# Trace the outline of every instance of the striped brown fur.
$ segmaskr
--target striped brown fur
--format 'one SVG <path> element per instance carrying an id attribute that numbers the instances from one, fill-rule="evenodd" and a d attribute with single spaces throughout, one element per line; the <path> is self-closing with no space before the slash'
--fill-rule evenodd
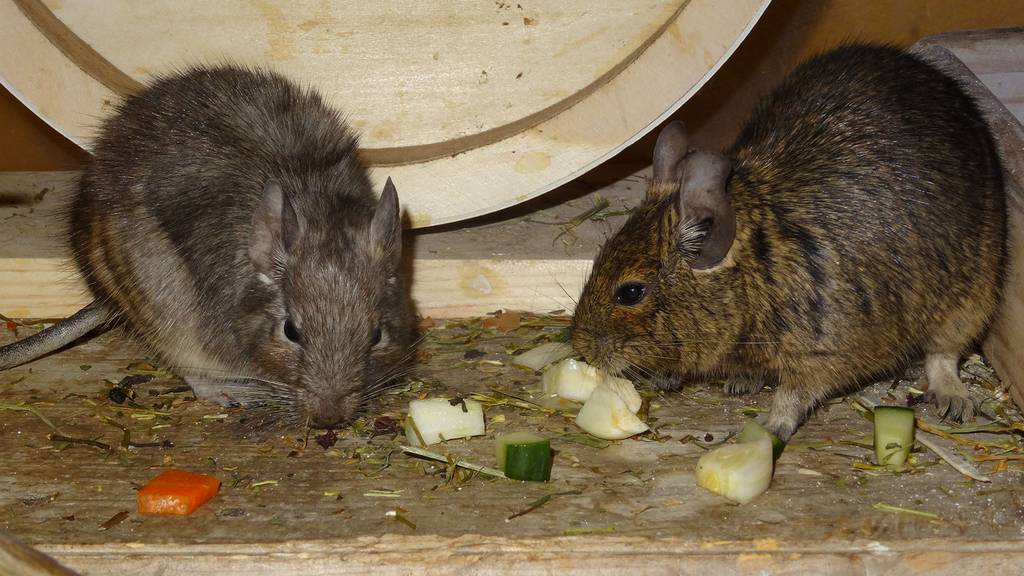
<path id="1" fill-rule="evenodd" d="M 949 416 L 968 419 L 974 411 L 956 371 L 957 358 L 984 332 L 998 302 L 1004 256 L 1005 217 L 1000 165 L 990 133 L 977 107 L 954 80 L 903 50 L 884 46 L 848 45 L 803 64 L 760 104 L 726 155 L 732 168 L 720 196 L 735 212 L 735 235 L 727 253 L 713 268 L 693 269 L 677 243 L 688 208 L 678 180 L 659 178 L 667 158 L 686 166 L 685 132 L 679 125 L 666 128 L 655 156 L 655 178 L 645 201 L 600 252 L 573 318 L 575 350 L 603 368 L 664 381 L 687 377 L 725 377 L 728 391 L 755 391 L 765 382 L 777 384 L 767 425 L 786 440 L 816 405 L 924 358 L 931 394 Z M 616 304 L 615 292 L 624 282 L 641 282 L 647 287 L 645 299 L 634 305 Z"/>

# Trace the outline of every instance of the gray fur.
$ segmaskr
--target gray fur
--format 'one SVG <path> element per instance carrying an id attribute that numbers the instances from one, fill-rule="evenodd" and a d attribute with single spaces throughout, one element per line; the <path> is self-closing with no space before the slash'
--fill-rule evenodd
<path id="1" fill-rule="evenodd" d="M 192 385 L 197 394 L 225 404 L 238 403 L 262 410 L 264 423 L 342 425 L 390 381 L 401 375 L 411 354 L 411 305 L 400 274 L 401 218 L 396 198 L 379 206 L 357 154 L 357 139 L 315 91 L 302 89 L 274 72 L 231 66 L 193 68 L 160 78 L 136 95 L 127 98 L 99 132 L 93 160 L 81 178 L 70 212 L 69 242 L 77 264 L 98 303 Z M 299 342 L 290 341 L 284 322 L 289 319 Z M 372 343 L 379 329 L 380 343 Z"/>

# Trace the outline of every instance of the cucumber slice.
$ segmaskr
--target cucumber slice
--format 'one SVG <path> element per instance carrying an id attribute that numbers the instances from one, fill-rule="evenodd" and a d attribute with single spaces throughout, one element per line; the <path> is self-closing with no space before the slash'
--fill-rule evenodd
<path id="1" fill-rule="evenodd" d="M 549 480 L 553 459 L 553 455 L 549 440 L 529 432 L 514 432 L 498 437 L 496 441 L 496 448 L 497 468 L 501 469 L 508 478 L 520 480 L 545 482 Z"/>
<path id="2" fill-rule="evenodd" d="M 481 435 L 485 433 L 485 427 L 482 405 L 477 401 L 466 399 L 455 401 L 439 398 L 411 401 L 405 423 L 405 433 L 409 444 L 418 447 L 434 444 L 446 440 Z"/>
<path id="3" fill-rule="evenodd" d="M 914 409 L 908 407 L 900 406 L 875 406 L 874 411 L 874 440 L 877 464 L 896 467 L 904 464 L 914 443 L 915 421 Z"/>
<path id="4" fill-rule="evenodd" d="M 773 459 L 777 460 L 784 451 L 786 444 L 777 437 L 769 432 L 755 420 L 751 419 L 746 422 L 744 426 L 735 438 L 738 443 L 750 442 L 761 437 L 767 437 L 772 441 L 773 455 Z"/>
<path id="5" fill-rule="evenodd" d="M 698 461 L 696 472 L 697 485 L 742 504 L 746 503 L 767 490 L 771 482 L 773 470 L 772 444 L 770 434 L 766 433 L 746 442 L 726 445 L 706 453 Z"/>
<path id="6" fill-rule="evenodd" d="M 562 398 L 582 403 L 587 401 L 596 386 L 600 383 L 602 376 L 598 370 L 585 362 L 569 358 L 554 365 L 545 372 L 543 378 L 543 388 L 545 393 L 557 395 Z"/>
<path id="7" fill-rule="evenodd" d="M 610 440 L 624 439 L 648 430 L 648 426 L 634 413 L 640 408 L 639 395 L 628 381 L 622 380 L 626 384 L 605 382 L 596 387 L 577 415 L 576 424 L 585 431 L 599 438 Z"/>

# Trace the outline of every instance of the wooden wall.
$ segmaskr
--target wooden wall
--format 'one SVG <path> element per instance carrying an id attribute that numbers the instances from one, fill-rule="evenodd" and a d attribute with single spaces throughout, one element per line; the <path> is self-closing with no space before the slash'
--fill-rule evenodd
<path id="1" fill-rule="evenodd" d="M 1024 0 L 774 0 L 759 24 L 729 62 L 720 71 L 676 116 L 689 122 L 697 145 L 720 148 L 729 143 L 757 97 L 771 87 L 781 75 L 807 56 L 848 39 L 884 41 L 907 45 L 926 35 L 960 29 L 1017 26 L 1024 26 Z M 83 162 L 86 155 L 35 117 L 12 96 L 0 87 L 0 171 L 73 169 Z M 654 135 L 646 137 L 622 154 L 622 160 L 633 162 L 648 160 Z"/>
<path id="2" fill-rule="evenodd" d="M 1024 0 L 774 0 L 758 24 L 730 60 L 675 116 L 686 121 L 697 146 L 722 149 L 730 144 L 758 98 L 772 88 L 785 73 L 810 56 L 850 40 L 888 42 L 907 47 L 927 35 L 964 29 L 1024 26 Z M 629 160 L 650 157 L 656 133 L 651 133 L 624 153 Z"/>

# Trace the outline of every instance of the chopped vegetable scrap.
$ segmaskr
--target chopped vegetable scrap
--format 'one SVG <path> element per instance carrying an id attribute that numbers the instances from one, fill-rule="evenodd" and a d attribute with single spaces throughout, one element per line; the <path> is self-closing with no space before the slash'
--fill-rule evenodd
<path id="1" fill-rule="evenodd" d="M 139 513 L 147 515 L 189 515 L 217 493 L 221 483 L 219 479 L 209 475 L 192 473 L 170 468 L 151 480 L 137 493 L 137 504 Z"/>
<path id="2" fill-rule="evenodd" d="M 940 517 L 935 513 L 924 511 L 895 506 L 883 503 L 875 503 L 872 507 L 873 509 L 886 512 L 914 515 L 937 521 Z"/>
<path id="3" fill-rule="evenodd" d="M 461 468 L 475 472 L 498 478 L 507 478 L 503 471 L 455 459 L 450 456 L 428 451 L 419 447 L 407 446 L 401 446 L 402 451 L 408 454 L 448 464 L 453 467 Z"/>
<path id="4" fill-rule="evenodd" d="M 768 489 L 773 475 L 773 436 L 751 419 L 737 438 L 744 440 L 734 444 L 727 444 L 705 454 L 698 461 L 696 473 L 697 485 L 744 505 Z"/>
<path id="5" fill-rule="evenodd" d="M 544 373 L 543 380 L 543 386 L 545 393 L 557 395 L 562 398 L 582 403 L 588 399 L 602 379 L 602 375 L 597 368 L 591 366 L 585 362 L 567 358 L 553 366 Z"/>
<path id="6" fill-rule="evenodd" d="M 783 452 L 786 445 L 781 439 L 767 431 L 767 430 L 753 419 L 747 421 L 736 437 L 736 442 L 741 443 L 753 441 L 763 436 L 767 436 L 771 440 L 773 449 L 773 459 L 777 460 Z M 712 441 L 714 437 L 710 434 L 706 434 L 712 438 L 710 439 L 705 438 L 706 441 Z"/>
<path id="7" fill-rule="evenodd" d="M 519 480 L 545 482 L 549 480 L 553 461 L 553 455 L 550 445 L 550 441 L 530 432 L 513 432 L 496 438 L 496 453 L 497 467 L 502 470 L 508 478 Z"/>
<path id="8" fill-rule="evenodd" d="M 632 382 L 606 374 L 585 362 L 568 358 L 554 365 L 544 373 L 543 384 L 545 393 L 556 395 L 561 398 L 584 403 L 576 418 L 577 425 L 587 432 L 599 438 L 611 440 L 623 439 L 647 431 L 648 427 L 637 415 L 643 402 Z"/>
<path id="9" fill-rule="evenodd" d="M 605 378 L 603 382 L 596 387 L 581 409 L 576 418 L 577 425 L 587 432 L 597 437 L 612 440 L 623 439 L 647 431 L 649 427 L 636 415 L 642 404 L 642 400 L 630 381 L 618 378 Z"/>
<path id="10" fill-rule="evenodd" d="M 875 406 L 874 411 L 874 441 L 877 463 L 884 466 L 897 467 L 903 465 L 907 459 L 914 443 L 915 417 L 914 409 L 902 406 Z"/>
<path id="11" fill-rule="evenodd" d="M 482 405 L 477 401 L 469 399 L 459 399 L 455 400 L 438 398 L 411 401 L 405 423 L 405 434 L 410 445 L 417 446 L 426 446 L 447 440 L 482 435 L 486 432 Z"/>

